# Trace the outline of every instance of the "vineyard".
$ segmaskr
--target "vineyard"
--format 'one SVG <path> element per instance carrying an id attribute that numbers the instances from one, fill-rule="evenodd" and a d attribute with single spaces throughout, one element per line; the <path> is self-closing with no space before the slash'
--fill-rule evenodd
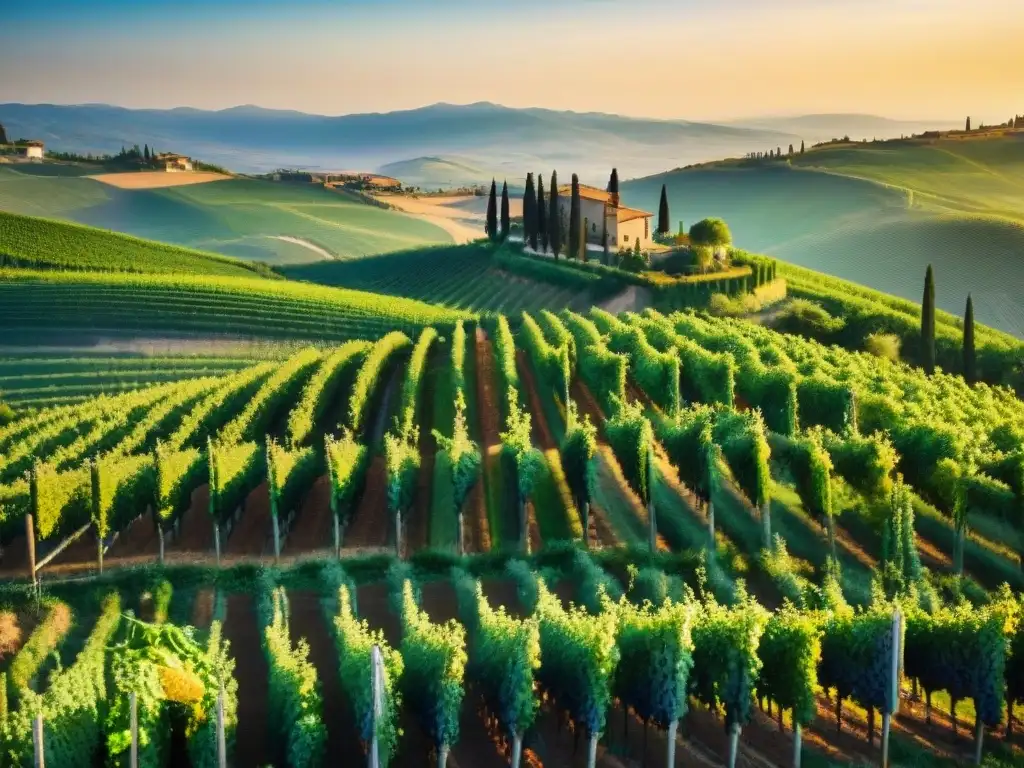
<path id="1" fill-rule="evenodd" d="M 550 281 L 537 281 L 510 273 L 500 255 L 483 243 L 461 246 L 441 246 L 378 256 L 349 262 L 325 262 L 286 268 L 282 271 L 290 277 L 414 299 L 453 308 L 477 312 L 490 311 L 513 315 L 523 311 L 534 312 L 545 309 L 588 306 L 592 301 L 575 286 L 554 284 Z"/>
<path id="2" fill-rule="evenodd" d="M 0 212 L 0 266 L 69 270 L 92 270 L 203 275 L 255 276 L 269 272 L 261 266 L 218 254 L 189 249 L 76 224 Z"/>
<path id="3" fill-rule="evenodd" d="M 139 331 L 139 322 L 242 323 L 270 334 L 339 342 L 206 370 L 200 357 L 188 373 L 136 389 L 40 408 L 0 428 L 0 656 L 0 751 L 14 765 L 31 764 L 32 721 L 42 715 L 42 746 L 51 765 L 128 765 L 130 701 L 135 702 L 140 765 L 216 765 L 220 731 L 230 765 L 361 765 L 374 750 L 383 766 L 774 765 L 893 761 L 1016 760 L 1011 730 L 1024 697 L 1024 534 L 1024 406 L 1012 392 L 779 333 L 745 322 L 684 313 L 531 312 L 477 319 L 407 300 L 277 281 L 5 273 L 3 322 L 70 323 L 70 315 Z M 63 319 L 54 293 L 71 285 L 75 299 Z M 9 377 L 55 375 L 42 365 Z M 301 322 L 285 305 L 309 309 Z"/>
<path id="4" fill-rule="evenodd" d="M 394 296 L 383 301 L 379 295 L 290 281 L 216 276 L 197 277 L 173 275 L 13 270 L 0 269 L 0 324 L 22 344 L 55 339 L 61 343 L 80 337 L 112 339 L 141 337 L 229 337 L 339 341 L 355 338 L 377 338 L 395 327 L 411 333 L 427 325 L 446 325 L 461 317 L 461 313 Z"/>

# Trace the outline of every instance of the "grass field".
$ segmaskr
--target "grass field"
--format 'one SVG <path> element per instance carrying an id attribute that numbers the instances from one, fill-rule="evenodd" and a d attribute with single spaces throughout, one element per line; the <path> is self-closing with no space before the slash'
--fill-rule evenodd
<path id="1" fill-rule="evenodd" d="M 242 179 L 157 189 L 121 189 L 81 175 L 77 166 L 43 165 L 0 166 L 0 211 L 68 219 L 76 222 L 237 257 L 274 263 L 300 263 L 321 260 L 323 250 L 339 260 L 427 245 L 451 242 L 451 237 L 437 226 L 401 213 L 367 205 L 341 193 L 314 186 Z M 288 237 L 299 243 L 283 241 L 278 237 Z"/>
<path id="2" fill-rule="evenodd" d="M 926 264 L 934 264 L 938 307 L 962 315 L 967 292 L 973 294 L 977 320 L 1024 338 L 1024 313 L 1016 287 L 1024 283 L 1024 263 L 1019 256 L 1024 250 L 1024 138 L 1006 137 L 981 140 L 946 140 L 931 144 L 898 143 L 850 145 L 811 151 L 795 157 L 791 167 L 784 163 L 744 166 L 734 163 L 712 164 L 624 183 L 623 192 L 626 203 L 655 211 L 662 183 L 667 184 L 673 223 L 682 220 L 686 226 L 705 216 L 720 216 L 728 222 L 738 245 L 914 300 L 920 300 Z"/>

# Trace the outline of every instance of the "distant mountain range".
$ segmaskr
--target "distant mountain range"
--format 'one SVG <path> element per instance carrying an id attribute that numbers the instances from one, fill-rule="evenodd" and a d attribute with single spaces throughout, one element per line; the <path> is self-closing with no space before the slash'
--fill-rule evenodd
<path id="1" fill-rule="evenodd" d="M 123 145 L 148 144 L 160 150 L 181 152 L 243 172 L 264 172 L 284 167 L 326 171 L 341 168 L 376 169 L 411 158 L 456 156 L 463 162 L 516 179 L 528 170 L 574 172 L 596 183 L 606 181 L 609 169 L 615 164 L 623 177 L 639 176 L 690 163 L 788 143 L 799 139 L 784 132 L 683 121 L 640 119 L 605 114 L 510 108 L 488 103 L 464 105 L 438 104 L 413 110 L 333 117 L 244 106 L 218 111 L 191 109 L 135 110 L 105 105 L 0 105 L 0 120 L 10 136 L 40 139 L 53 149 L 83 152 L 117 152 Z"/>
<path id="2" fill-rule="evenodd" d="M 803 118 L 777 118 L 726 125 L 687 121 L 634 118 L 608 114 L 512 108 L 485 102 L 466 105 L 438 104 L 416 109 L 383 113 L 324 116 L 245 105 L 215 112 L 185 107 L 162 110 L 137 110 L 99 104 L 73 105 L 0 104 L 0 120 L 9 136 L 39 139 L 55 150 L 102 153 L 118 151 L 123 145 L 147 144 L 160 150 L 180 152 L 245 173 L 264 172 L 280 168 L 299 168 L 307 170 L 367 169 L 393 173 L 392 164 L 413 159 L 418 183 L 426 185 L 490 180 L 475 177 L 474 170 L 518 180 L 529 170 L 547 172 L 556 167 L 561 174 L 579 173 L 583 181 L 604 184 L 610 167 L 617 166 L 623 178 L 638 177 L 671 168 L 816 139 L 825 125 L 832 126 L 831 134 L 862 119 L 883 120 L 866 116 L 810 116 Z M 892 124 L 887 135 L 898 135 L 904 129 Z"/>

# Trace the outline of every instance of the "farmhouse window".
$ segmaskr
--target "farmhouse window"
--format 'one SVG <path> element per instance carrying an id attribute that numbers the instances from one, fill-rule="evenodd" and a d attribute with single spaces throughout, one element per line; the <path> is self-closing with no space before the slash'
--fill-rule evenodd
<path id="1" fill-rule="evenodd" d="M 644 221 L 644 237 L 645 239 L 649 238 L 649 220 L 645 218 Z"/>
<path id="2" fill-rule="evenodd" d="M 629 242 L 629 235 L 624 235 L 623 238 L 624 242 Z"/>

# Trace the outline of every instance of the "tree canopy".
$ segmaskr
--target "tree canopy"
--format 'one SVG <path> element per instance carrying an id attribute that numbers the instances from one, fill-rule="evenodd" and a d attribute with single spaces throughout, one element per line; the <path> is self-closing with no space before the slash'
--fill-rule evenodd
<path id="1" fill-rule="evenodd" d="M 690 227 L 689 234 L 691 243 L 696 246 L 710 247 L 727 246 L 732 243 L 731 233 L 725 221 L 719 218 L 707 218 L 697 222 Z"/>

